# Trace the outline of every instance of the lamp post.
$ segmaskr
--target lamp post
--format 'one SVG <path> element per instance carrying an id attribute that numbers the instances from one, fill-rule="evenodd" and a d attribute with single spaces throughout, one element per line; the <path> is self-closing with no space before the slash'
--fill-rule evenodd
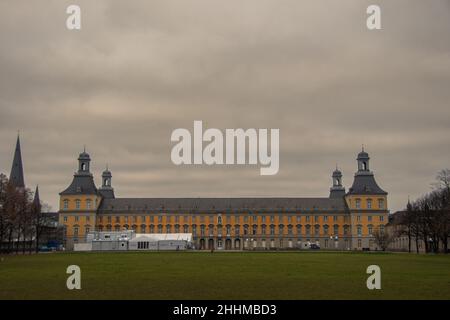
<path id="1" fill-rule="evenodd" d="M 429 240 L 429 244 L 430 242 L 429 247 L 432 253 L 434 251 L 433 248 L 433 240 L 430 236 Z"/>

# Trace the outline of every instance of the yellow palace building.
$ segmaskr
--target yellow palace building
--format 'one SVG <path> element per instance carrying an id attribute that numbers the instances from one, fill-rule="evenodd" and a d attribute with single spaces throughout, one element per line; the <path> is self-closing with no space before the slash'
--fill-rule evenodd
<path id="1" fill-rule="evenodd" d="M 72 182 L 60 195 L 59 221 L 65 228 L 66 248 L 71 249 L 74 243 L 85 241 L 87 233 L 94 231 L 111 231 L 134 230 L 138 233 L 192 233 L 194 245 L 197 249 L 250 250 L 300 249 L 309 247 L 312 243 L 317 244 L 323 249 L 334 250 L 374 250 L 378 249 L 372 234 L 378 228 L 383 230 L 388 221 L 387 193 L 379 187 L 369 166 L 369 154 L 363 150 L 357 156 L 358 168 L 352 185 L 347 193 L 342 185 L 342 174 L 337 168 L 332 174 L 332 184 L 328 197 L 314 198 L 289 197 L 245 198 L 115 198 L 111 173 L 107 168 L 102 174 L 102 184 L 100 188 L 96 187 L 90 168 L 90 156 L 85 152 L 80 154 L 78 160 L 78 170 L 74 175 Z"/>

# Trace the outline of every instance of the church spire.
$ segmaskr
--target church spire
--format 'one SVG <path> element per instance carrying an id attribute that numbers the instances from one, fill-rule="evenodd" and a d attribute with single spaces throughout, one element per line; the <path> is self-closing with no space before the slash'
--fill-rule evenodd
<path id="1" fill-rule="evenodd" d="M 35 192 L 34 197 L 33 203 L 36 208 L 40 208 L 41 204 L 40 203 L 39 188 L 37 184 Z"/>
<path id="2" fill-rule="evenodd" d="M 12 167 L 10 175 L 9 180 L 16 188 L 25 188 L 22 160 L 20 142 L 20 138 L 18 133 L 14 157 Z"/>

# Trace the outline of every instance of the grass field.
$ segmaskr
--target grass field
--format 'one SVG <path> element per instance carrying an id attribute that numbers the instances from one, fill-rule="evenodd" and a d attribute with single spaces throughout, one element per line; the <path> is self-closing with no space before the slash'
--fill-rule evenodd
<path id="1" fill-rule="evenodd" d="M 378 253 L 286 252 L 271 253 L 233 252 L 228 253 L 190 252 L 128 252 L 124 253 L 56 253 L 25 256 L 4 256 L 0 264 L 0 299 L 450 299 L 450 256 Z M 66 267 L 72 263 L 81 267 L 81 290 L 67 290 L 66 285 Z M 373 264 L 380 265 L 382 290 L 368 290 L 366 286 L 366 267 Z"/>

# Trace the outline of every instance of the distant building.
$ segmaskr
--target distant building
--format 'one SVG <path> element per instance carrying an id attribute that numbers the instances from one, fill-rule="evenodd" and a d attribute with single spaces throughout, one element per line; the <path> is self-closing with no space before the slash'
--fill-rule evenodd
<path id="1" fill-rule="evenodd" d="M 40 245 L 45 245 L 50 242 L 54 243 L 58 242 L 62 242 L 63 232 L 64 229 L 59 224 L 58 216 L 59 217 L 58 212 L 46 212 L 43 214 L 42 225 L 42 229 L 39 241 Z M 11 170 L 8 180 L 16 189 L 25 190 L 26 188 L 20 140 L 20 136 L 18 134 L 16 142 Z M 25 240 L 22 235 L 16 232 L 13 234 L 14 246 L 22 248 L 24 247 L 28 248 L 32 247 L 34 248 L 36 240 L 35 234 L 31 235 L 27 235 Z M 41 201 L 39 193 L 39 187 L 36 186 L 34 194 L 33 205 L 41 211 Z M 0 246 L 5 250 L 5 242 Z M 17 243 L 19 240 L 19 246 Z"/>
<path id="2" fill-rule="evenodd" d="M 388 247 L 388 251 L 396 251 L 418 253 L 426 253 L 426 246 L 423 237 L 420 233 L 417 238 L 411 229 L 410 235 L 408 237 L 408 226 L 402 222 L 402 216 L 407 212 L 404 210 L 402 211 L 397 211 L 389 216 L 389 222 L 386 226 L 386 231 L 393 237 Z M 438 248 L 443 252 L 445 252 L 444 244 L 442 242 Z M 428 238 L 429 249 L 431 246 L 432 238 Z"/>
<path id="3" fill-rule="evenodd" d="M 318 243 L 322 249 L 361 250 L 365 248 L 378 249 L 372 235 L 376 228 L 383 228 L 388 221 L 387 193 L 379 187 L 369 166 L 369 154 L 363 150 L 357 156 L 357 168 L 352 185 L 347 193 L 342 184 L 342 174 L 337 168 L 332 174 L 332 183 L 329 196 L 320 198 L 280 197 L 250 198 L 117 198 L 112 187 L 112 173 L 107 169 L 103 172 L 101 187 L 97 189 L 90 168 L 91 157 L 84 151 L 78 156 L 78 169 L 70 185 L 60 193 L 60 223 L 65 226 L 65 237 L 69 249 L 73 243 L 86 242 L 86 235 L 92 231 L 120 231 L 126 229 L 142 233 L 192 233 L 195 247 L 200 249 L 249 250 L 288 249 L 304 248 L 305 244 Z"/>

